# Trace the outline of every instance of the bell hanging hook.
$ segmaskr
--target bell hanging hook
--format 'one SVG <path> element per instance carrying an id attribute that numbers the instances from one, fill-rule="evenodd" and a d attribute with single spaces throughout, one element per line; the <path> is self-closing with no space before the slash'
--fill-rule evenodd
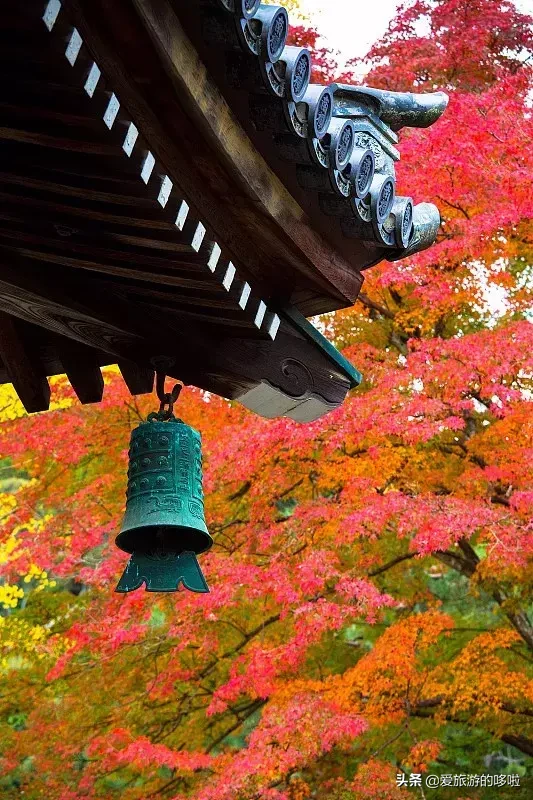
<path id="1" fill-rule="evenodd" d="M 182 384 L 176 383 L 170 392 L 165 392 L 165 386 L 166 372 L 158 370 L 156 373 L 156 393 L 160 402 L 160 406 L 158 414 L 158 418 L 163 421 L 169 420 L 174 416 L 173 411 L 173 407 L 179 396 L 183 387 Z"/>
<path id="2" fill-rule="evenodd" d="M 175 362 L 175 359 L 164 355 L 151 357 L 151 363 L 156 373 L 155 390 L 160 403 L 159 411 L 150 414 L 148 419 L 152 420 L 167 421 L 174 418 L 173 407 L 178 398 L 183 387 L 181 384 L 175 384 L 173 388 L 170 392 L 165 392 L 165 382 L 168 372 Z"/>

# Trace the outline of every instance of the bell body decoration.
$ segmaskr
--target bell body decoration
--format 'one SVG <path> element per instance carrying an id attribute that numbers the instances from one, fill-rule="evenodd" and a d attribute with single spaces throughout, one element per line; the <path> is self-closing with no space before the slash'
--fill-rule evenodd
<path id="1" fill-rule="evenodd" d="M 116 592 L 126 592 L 138 589 L 144 582 L 148 591 L 177 591 L 181 581 L 186 588 L 196 592 L 208 592 L 209 588 L 201 571 L 196 556 L 210 548 L 213 542 L 205 524 L 203 501 L 201 439 L 199 432 L 173 416 L 163 422 L 164 415 L 153 413 L 132 432 L 130 443 L 126 511 L 120 532 L 116 539 L 117 547 L 132 555 L 116 588 Z"/>

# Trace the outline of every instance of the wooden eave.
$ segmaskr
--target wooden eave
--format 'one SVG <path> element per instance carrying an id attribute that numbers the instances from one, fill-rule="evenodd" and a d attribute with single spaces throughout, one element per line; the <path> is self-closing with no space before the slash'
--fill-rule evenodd
<path id="1" fill-rule="evenodd" d="M 261 155 L 246 133 L 190 42 L 173 8 L 163 0 L 65 0 L 64 6 L 104 73 L 111 76 L 115 92 L 131 115 L 142 122 L 142 129 L 158 162 L 171 174 L 178 176 L 183 194 L 194 201 L 205 223 L 225 248 L 246 279 L 252 279 L 265 298 L 292 303 L 306 316 L 352 305 L 357 296 L 362 282 L 361 274 L 316 231 L 310 219 Z M 186 15 L 195 10 L 193 2 L 185 4 Z"/>
<path id="2" fill-rule="evenodd" d="M 26 0 L 23 6 L 9 5 L 3 10 L 0 49 L 3 84 L 0 103 L 0 382 L 11 381 L 28 411 L 46 410 L 51 395 L 46 378 L 65 371 L 81 402 L 97 402 L 103 396 L 102 366 L 117 362 L 132 394 L 151 391 L 155 364 L 165 362 L 167 375 L 239 402 L 266 416 L 287 415 L 306 422 L 339 405 L 360 377 L 305 320 L 305 316 L 351 305 L 363 282 L 359 268 L 376 255 L 368 241 L 357 242 L 356 252 L 365 254 L 364 264 L 345 258 L 291 191 L 291 179 L 275 173 L 268 153 L 263 154 L 239 108 L 212 77 L 217 65 L 199 43 L 192 44 L 182 22 L 184 5 L 155 0 Z M 394 141 L 394 134 L 376 117 L 372 123 L 377 135 Z M 192 0 L 190 21 L 201 4 Z"/>
<path id="3" fill-rule="evenodd" d="M 311 419 L 340 404 L 358 376 L 348 373 L 282 311 L 285 294 L 276 289 L 275 273 L 267 268 L 263 244 L 245 245 L 245 236 L 225 214 L 231 192 L 229 178 L 176 101 L 176 92 L 163 75 L 128 73 L 111 48 L 107 50 L 98 24 L 89 23 L 77 4 L 31 0 L 22 7 L 8 6 L 2 17 L 0 64 L 3 78 L 0 133 L 2 160 L 0 196 L 0 382 L 11 381 L 28 412 L 47 409 L 51 395 L 46 377 L 65 372 L 81 402 L 99 402 L 104 389 L 100 367 L 117 362 L 132 394 L 152 391 L 155 364 L 163 357 L 168 375 L 236 400 L 269 416 L 288 413 L 298 419 Z M 158 96 L 158 80 L 168 90 L 166 114 L 172 118 L 172 132 L 165 131 L 143 92 Z M 229 195 L 215 198 L 205 176 L 212 167 Z M 134 14 L 131 27 L 142 34 L 143 30 Z M 211 225 L 214 218 L 223 234 L 219 237 Z M 250 268 L 237 259 L 241 250 Z M 91 48 L 82 36 L 88 30 Z M 129 30 L 124 16 L 124 37 Z"/>

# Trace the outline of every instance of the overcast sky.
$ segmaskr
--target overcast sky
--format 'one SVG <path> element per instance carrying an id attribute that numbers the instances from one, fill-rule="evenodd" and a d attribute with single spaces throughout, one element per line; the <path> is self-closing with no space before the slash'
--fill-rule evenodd
<path id="1" fill-rule="evenodd" d="M 314 27 L 318 29 L 324 39 L 323 45 L 341 52 L 340 60 L 341 64 L 353 57 L 365 55 L 371 44 L 384 33 L 400 1 L 398 0 L 341 0 L 301 0 L 301 7 L 309 16 Z M 533 14 L 533 0 L 514 0 L 521 11 Z"/>

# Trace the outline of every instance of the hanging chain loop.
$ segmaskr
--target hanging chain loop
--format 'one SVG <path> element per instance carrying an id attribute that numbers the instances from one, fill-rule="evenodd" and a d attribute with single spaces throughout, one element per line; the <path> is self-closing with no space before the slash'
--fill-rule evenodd
<path id="1" fill-rule="evenodd" d="M 183 387 L 182 384 L 176 383 L 170 392 L 165 392 L 165 382 L 166 374 L 161 371 L 156 371 L 156 390 L 157 396 L 160 402 L 160 407 L 157 416 L 160 421 L 165 421 L 174 418 L 173 407 L 178 398 Z"/>

